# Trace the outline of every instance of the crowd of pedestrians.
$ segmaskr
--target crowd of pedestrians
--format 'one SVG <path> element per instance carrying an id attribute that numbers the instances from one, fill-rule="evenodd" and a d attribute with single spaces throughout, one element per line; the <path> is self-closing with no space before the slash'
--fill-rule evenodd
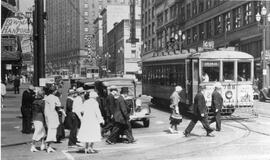
<path id="1" fill-rule="evenodd" d="M 111 86 L 110 90 L 110 94 L 101 101 L 99 95 L 95 90 L 84 90 L 82 87 L 69 89 L 66 104 L 65 110 L 60 101 L 58 87 L 55 85 L 45 88 L 41 88 L 30 85 L 27 90 L 23 91 L 21 111 L 22 115 L 22 133 L 28 134 L 33 132 L 32 124 L 34 127 L 34 133 L 32 139 L 32 145 L 30 149 L 31 152 L 36 152 L 40 150 L 46 150 L 48 153 L 56 151 L 51 145 L 52 143 L 62 141 L 58 137 L 64 134 L 64 128 L 70 130 L 70 133 L 68 141 L 68 147 L 77 148 L 79 150 L 84 147 L 84 153 L 98 153 L 94 148 L 94 143 L 101 141 L 105 134 L 108 136 L 106 142 L 108 144 L 114 144 L 120 142 L 131 143 L 135 142 L 132 132 L 129 115 L 130 115 L 130 109 L 126 101 L 128 91 L 128 87 L 123 87 L 119 93 L 117 88 L 115 86 Z M 105 114 L 101 114 L 101 102 L 105 102 Z M 38 150 L 37 146 L 38 142 L 42 142 Z M 119 139 L 125 139 L 122 141 Z"/>
<path id="2" fill-rule="evenodd" d="M 214 90 L 212 94 L 212 98 L 211 109 L 214 113 L 213 117 L 208 122 L 208 110 L 206 105 L 206 101 L 204 96 L 205 86 L 199 86 L 198 92 L 194 98 L 193 111 L 190 122 L 186 129 L 185 129 L 183 133 L 186 137 L 190 136 L 190 134 L 197 122 L 199 121 L 202 123 L 203 127 L 206 131 L 206 135 L 211 137 L 215 136 L 211 133 L 215 130 L 217 131 L 221 131 L 221 111 L 223 104 L 223 99 L 221 95 L 221 90 L 222 86 L 218 81 L 215 85 Z M 182 121 L 182 117 L 179 111 L 181 107 L 184 107 L 180 104 L 181 98 L 180 94 L 182 90 L 181 86 L 176 86 L 174 91 L 170 97 L 171 101 L 171 103 L 170 107 L 172 111 L 170 118 L 170 122 L 171 126 L 169 128 L 170 133 L 178 133 L 177 129 L 177 125 L 179 125 Z M 210 124 L 214 122 L 216 122 L 216 129 L 210 128 Z"/>

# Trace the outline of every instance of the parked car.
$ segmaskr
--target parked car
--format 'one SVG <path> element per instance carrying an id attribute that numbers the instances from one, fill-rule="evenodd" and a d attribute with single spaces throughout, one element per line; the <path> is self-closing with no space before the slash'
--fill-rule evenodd
<path id="1" fill-rule="evenodd" d="M 119 91 L 120 91 L 122 87 L 128 87 L 129 93 L 128 92 L 128 97 L 126 100 L 127 104 L 129 104 L 130 110 L 130 116 L 131 122 L 140 121 L 144 122 L 143 123 L 144 127 L 149 127 L 150 123 L 150 116 L 151 110 L 149 106 L 150 102 L 150 100 L 148 100 L 142 99 L 146 97 L 147 96 L 141 95 L 137 96 L 136 93 L 136 82 L 134 79 L 128 78 L 117 77 L 115 78 L 109 78 L 97 79 L 95 82 L 95 88 L 101 98 L 102 99 L 106 99 L 107 96 L 109 92 L 108 87 L 112 86 L 113 85 L 117 87 Z M 90 86 L 93 83 L 89 83 Z"/>

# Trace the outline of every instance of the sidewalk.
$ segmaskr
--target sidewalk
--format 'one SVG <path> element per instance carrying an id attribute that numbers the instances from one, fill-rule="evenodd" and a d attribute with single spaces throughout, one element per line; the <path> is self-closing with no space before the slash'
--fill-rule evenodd
<path id="1" fill-rule="evenodd" d="M 21 131 L 22 126 L 21 111 L 20 112 L 21 104 L 21 100 L 23 91 L 27 89 L 29 85 L 30 84 L 22 84 L 20 87 L 20 94 L 14 94 L 13 88 L 13 84 L 8 84 L 7 87 L 7 93 L 4 99 L 4 108 L 1 109 L 1 147 L 16 145 L 31 142 L 32 134 L 22 134 Z"/>

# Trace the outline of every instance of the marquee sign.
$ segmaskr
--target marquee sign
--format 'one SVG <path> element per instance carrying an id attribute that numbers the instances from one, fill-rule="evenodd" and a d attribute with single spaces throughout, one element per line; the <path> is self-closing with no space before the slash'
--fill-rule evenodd
<path id="1" fill-rule="evenodd" d="M 7 18 L 4 23 L 2 27 L 2 35 L 30 35 L 31 33 L 31 29 L 32 31 L 31 25 L 28 25 L 28 20 L 26 19 L 11 18 Z"/>

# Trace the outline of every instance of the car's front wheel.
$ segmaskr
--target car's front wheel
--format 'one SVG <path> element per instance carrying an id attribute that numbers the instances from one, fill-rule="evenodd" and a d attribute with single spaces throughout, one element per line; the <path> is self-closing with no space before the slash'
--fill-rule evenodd
<path id="1" fill-rule="evenodd" d="M 144 127 L 149 127 L 150 123 L 150 119 L 145 119 L 144 121 L 143 119 L 143 123 Z"/>

